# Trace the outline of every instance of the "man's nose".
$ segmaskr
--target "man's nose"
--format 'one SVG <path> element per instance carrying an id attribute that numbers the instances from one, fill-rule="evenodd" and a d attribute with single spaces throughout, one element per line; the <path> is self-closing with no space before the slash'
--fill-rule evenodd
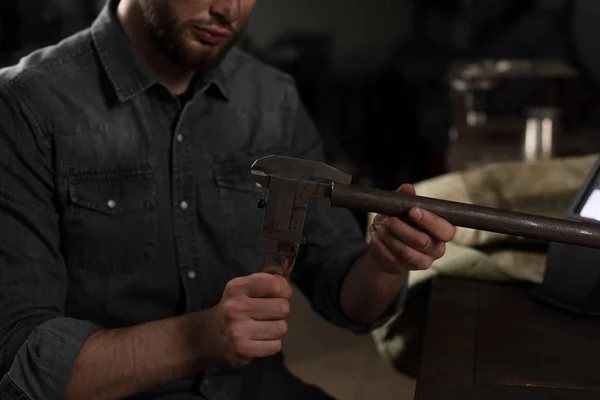
<path id="1" fill-rule="evenodd" d="M 240 0 L 215 0 L 212 5 L 211 10 L 212 14 L 221 18 L 225 21 L 229 23 L 235 22 L 240 16 Z"/>

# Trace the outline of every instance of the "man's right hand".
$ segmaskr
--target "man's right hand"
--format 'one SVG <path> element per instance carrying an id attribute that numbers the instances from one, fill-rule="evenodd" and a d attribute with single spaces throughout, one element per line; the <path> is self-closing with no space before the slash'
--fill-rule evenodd
<path id="1" fill-rule="evenodd" d="M 235 367 L 243 367 L 253 360 L 274 355 L 281 351 L 283 338 L 287 332 L 287 323 L 285 319 L 290 311 L 289 300 L 292 294 L 292 288 L 289 282 L 281 276 L 264 273 L 259 273 L 252 275 L 233 279 L 227 284 L 221 301 L 214 309 L 217 326 L 222 334 L 219 338 L 219 349 L 225 361 Z"/>
<path id="2" fill-rule="evenodd" d="M 250 276 L 232 279 L 226 286 L 221 300 L 218 305 L 210 309 L 157 321 L 153 321 L 126 328 L 96 331 L 88 337 L 78 355 L 69 381 L 66 399 L 118 399 L 128 397 L 194 374 L 224 363 L 237 367 L 243 367 L 253 360 L 274 355 L 281 351 L 282 339 L 287 331 L 286 318 L 290 311 L 289 300 L 293 291 L 287 280 L 281 276 L 259 273 Z"/>

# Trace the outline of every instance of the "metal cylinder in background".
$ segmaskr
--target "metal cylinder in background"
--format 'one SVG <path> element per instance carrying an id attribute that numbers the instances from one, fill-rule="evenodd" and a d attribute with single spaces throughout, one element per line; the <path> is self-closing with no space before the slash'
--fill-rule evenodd
<path id="1" fill-rule="evenodd" d="M 541 159 L 549 159 L 554 156 L 556 139 L 560 133 L 560 112 L 557 108 L 551 107 L 532 108 L 527 110 L 526 120 L 522 147 L 523 160 L 528 163 L 534 162 Z"/>

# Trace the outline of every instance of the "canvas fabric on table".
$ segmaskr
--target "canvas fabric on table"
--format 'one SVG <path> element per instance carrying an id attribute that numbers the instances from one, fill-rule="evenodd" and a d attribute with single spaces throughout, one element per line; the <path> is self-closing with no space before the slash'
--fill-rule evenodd
<path id="1" fill-rule="evenodd" d="M 411 375 L 417 375 L 420 356 L 420 348 L 424 330 L 429 284 L 435 276 L 449 276 L 477 280 L 504 282 L 524 281 L 535 283 L 542 283 L 546 259 L 544 251 L 526 250 L 514 246 L 514 238 L 501 234 L 458 227 L 453 241 L 447 244 L 447 254 L 426 271 L 414 271 L 410 273 L 407 301 L 402 311 L 385 325 L 372 333 L 379 353 L 401 372 Z M 464 171 L 450 173 L 415 184 L 417 194 L 422 196 L 561 218 L 568 209 L 599 155 L 587 156 L 541 160 L 533 163 L 517 162 L 496 163 Z"/>

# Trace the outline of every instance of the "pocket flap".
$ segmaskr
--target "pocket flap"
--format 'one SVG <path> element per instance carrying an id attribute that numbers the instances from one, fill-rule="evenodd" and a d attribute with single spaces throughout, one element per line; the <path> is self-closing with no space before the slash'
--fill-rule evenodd
<path id="1" fill-rule="evenodd" d="M 77 173 L 69 177 L 69 197 L 73 204 L 100 212 L 109 215 L 113 215 L 124 211 L 141 208 L 152 198 L 155 188 L 152 170 L 148 167 L 107 172 L 90 170 Z"/>

